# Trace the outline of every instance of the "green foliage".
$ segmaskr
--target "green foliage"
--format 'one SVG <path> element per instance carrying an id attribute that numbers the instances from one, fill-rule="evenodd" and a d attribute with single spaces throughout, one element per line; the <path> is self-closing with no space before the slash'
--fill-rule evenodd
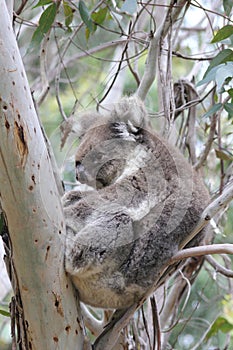
<path id="1" fill-rule="evenodd" d="M 39 25 L 35 31 L 32 37 L 31 43 L 30 45 L 30 49 L 32 49 L 38 46 L 39 46 L 45 35 L 51 28 L 56 16 L 57 10 L 57 5 L 54 3 L 53 3 L 45 9 L 41 16 L 39 20 Z M 38 3 L 37 6 L 39 6 Z"/>
<path id="2" fill-rule="evenodd" d="M 91 17 L 94 23 L 101 25 L 105 21 L 108 11 L 107 7 L 103 7 L 105 8 L 101 8 L 97 11 L 93 13 L 92 13 Z"/>
<path id="3" fill-rule="evenodd" d="M 224 108 L 228 114 L 228 118 L 230 119 L 233 118 L 233 103 L 225 103 L 224 106 Z"/>
<path id="4" fill-rule="evenodd" d="M 88 40 L 90 33 L 94 31 L 94 24 L 89 11 L 84 1 L 80 0 L 79 3 L 79 11 L 81 18 L 82 19 L 86 26 L 86 37 Z"/>
<path id="5" fill-rule="evenodd" d="M 67 1 L 63 1 L 63 6 L 65 18 L 65 24 L 68 28 L 72 22 L 74 17 L 74 13 L 73 9 L 72 9 Z"/>
<path id="6" fill-rule="evenodd" d="M 51 0 L 41 0 L 32 8 L 40 7 L 41 6 L 45 6 L 45 5 L 53 3 L 53 1 Z"/>
<path id="7" fill-rule="evenodd" d="M 233 61 L 233 51 L 230 49 L 225 49 L 221 51 L 211 60 L 211 61 L 209 66 L 204 75 L 203 80 L 211 70 L 213 68 L 221 64 L 225 63 L 229 61 Z"/>
<path id="8" fill-rule="evenodd" d="M 233 330 L 233 324 L 231 324 L 225 317 L 219 316 L 213 324 L 210 330 L 207 334 L 206 336 L 206 340 L 212 337 L 218 333 L 220 331 L 224 333 L 227 333 Z"/>
<path id="9" fill-rule="evenodd" d="M 212 59 L 202 79 L 198 82 L 197 86 L 214 82 L 217 87 L 217 93 L 221 94 L 225 92 L 228 94 L 231 99 L 233 98 L 232 88 L 230 88 L 229 83 L 231 82 L 233 75 L 233 53 L 232 49 L 228 48 L 224 48 Z M 211 42 L 213 44 L 219 42 L 232 36 L 233 34 L 233 25 L 226 25 L 218 30 Z M 232 103 L 225 103 L 223 107 L 228 114 L 228 118 L 232 118 L 233 108 Z M 217 103 L 205 114 L 205 117 L 213 114 L 221 108 L 221 104 Z M 224 9 L 227 13 L 231 10 L 233 5 L 226 1 L 223 5 L 224 5 Z"/>
<path id="10" fill-rule="evenodd" d="M 230 333 L 232 337 L 233 333 L 233 302 L 230 296 L 227 295 L 222 303 L 223 305 L 223 314 L 218 317 L 212 325 L 209 331 L 206 336 L 206 340 L 210 339 L 212 337 L 218 333 L 219 331 L 226 334 Z"/>
<path id="11" fill-rule="evenodd" d="M 232 161 L 233 159 L 233 157 L 228 150 L 220 149 L 222 150 L 215 149 L 215 151 L 216 157 L 222 160 L 229 161 L 229 160 Z"/>
<path id="12" fill-rule="evenodd" d="M 231 25 L 227 25 L 218 30 L 211 42 L 211 43 L 215 43 L 223 40 L 230 37 L 232 34 L 233 36 L 233 26 Z"/>
<path id="13" fill-rule="evenodd" d="M 224 10 L 227 16 L 229 16 L 231 12 L 233 5 L 233 4 L 232 0 L 223 0 L 223 4 Z"/>
<path id="14" fill-rule="evenodd" d="M 222 106 L 222 103 L 217 103 L 215 104 L 210 108 L 208 112 L 203 115 L 203 118 L 206 118 L 211 116 L 217 112 L 218 111 L 219 111 Z"/>
<path id="15" fill-rule="evenodd" d="M 197 86 L 199 86 L 210 82 L 213 81 L 217 84 L 217 92 L 223 92 L 222 88 L 225 83 L 228 84 L 227 78 L 232 78 L 233 74 L 233 62 L 226 62 L 226 63 L 215 66 L 207 72 L 202 80 L 198 82 Z"/>
<path id="16" fill-rule="evenodd" d="M 99 25 L 103 24 L 106 19 L 109 12 L 107 7 L 101 7 L 97 10 L 96 11 L 91 13 L 87 7 L 84 1 L 80 0 L 79 5 L 79 10 L 80 16 L 86 26 L 86 39 L 88 40 L 90 36 L 90 34 L 92 34 L 96 31 L 97 27 L 97 25 Z M 111 18 L 111 16 L 108 17 L 109 18 Z"/>
<path id="17" fill-rule="evenodd" d="M 9 312 L 2 309 L 0 309 L 0 314 L 7 317 L 10 317 L 10 313 Z"/>

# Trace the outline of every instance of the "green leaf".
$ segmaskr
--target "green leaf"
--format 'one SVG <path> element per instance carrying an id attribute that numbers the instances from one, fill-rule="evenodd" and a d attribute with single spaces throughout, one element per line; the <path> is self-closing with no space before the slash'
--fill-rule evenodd
<path id="1" fill-rule="evenodd" d="M 89 31 L 88 27 L 86 27 L 85 34 L 85 35 L 87 42 L 90 36 L 90 29 Z"/>
<path id="2" fill-rule="evenodd" d="M 101 8 L 97 11 L 99 12 L 94 12 L 91 16 L 92 20 L 97 24 L 102 24 L 106 18 L 107 13 L 108 11 L 107 7 L 103 7 L 105 8 Z"/>
<path id="3" fill-rule="evenodd" d="M 203 115 L 203 118 L 206 118 L 213 115 L 215 113 L 222 107 L 222 103 L 218 103 L 214 105 L 213 105 L 208 112 Z"/>
<path id="4" fill-rule="evenodd" d="M 89 32 L 93 32 L 94 26 L 93 27 L 93 22 L 90 16 L 90 14 L 86 5 L 84 2 L 85 1 L 80 0 L 79 3 L 79 10 L 81 18 L 87 27 L 89 31 Z"/>
<path id="5" fill-rule="evenodd" d="M 233 325 L 227 321 L 228 320 L 224 317 L 220 317 L 222 316 L 218 317 L 212 325 L 209 331 L 206 336 L 206 340 L 210 339 L 210 338 L 218 333 L 218 331 L 222 331 L 223 333 L 227 333 L 233 330 Z"/>
<path id="6" fill-rule="evenodd" d="M 30 46 L 30 48 L 34 48 L 34 47 L 39 45 L 43 39 L 45 34 L 48 32 L 54 22 L 56 15 L 57 11 L 57 7 L 54 3 L 48 7 L 47 8 L 42 14 L 39 20 L 39 25 L 35 31 L 32 38 Z"/>
<path id="7" fill-rule="evenodd" d="M 231 119 L 229 118 L 233 118 L 233 103 L 225 103 L 224 106 L 224 108 L 228 114 L 228 118 Z"/>
<path id="8" fill-rule="evenodd" d="M 7 311 L 0 309 L 0 314 L 7 317 L 10 317 L 10 313 Z"/>
<path id="9" fill-rule="evenodd" d="M 219 53 L 212 59 L 210 64 L 208 68 L 205 73 L 203 78 L 205 78 L 205 77 L 212 68 L 219 65 L 223 63 L 225 63 L 229 61 L 233 61 L 233 51 L 230 49 L 224 49 Z"/>
<path id="10" fill-rule="evenodd" d="M 233 156 L 232 155 L 229 151 L 222 149 L 223 150 L 215 149 L 216 157 L 222 160 L 229 161 L 229 160 L 233 160 Z M 233 324 L 232 327 L 233 329 Z"/>
<path id="11" fill-rule="evenodd" d="M 218 71 L 219 66 L 215 67 L 213 67 L 203 78 L 202 80 L 197 83 L 197 86 L 204 85 L 202 84 L 209 83 L 211 81 L 215 80 L 217 69 Z"/>
<path id="12" fill-rule="evenodd" d="M 40 7 L 38 6 L 43 6 L 48 4 L 53 3 L 53 0 L 39 0 L 39 2 L 32 8 Z"/>
<path id="13" fill-rule="evenodd" d="M 73 9 L 70 7 L 68 2 L 67 1 L 63 1 L 63 6 L 65 17 L 65 24 L 68 28 L 71 23 L 72 23 L 73 19 Z"/>
<path id="14" fill-rule="evenodd" d="M 233 4 L 232 0 L 223 0 L 223 7 L 226 14 L 228 16 L 230 15 L 233 5 Z"/>
<path id="15" fill-rule="evenodd" d="M 216 72 L 216 78 L 215 78 L 217 86 L 217 92 L 220 92 L 223 85 L 227 78 L 230 78 L 230 81 L 233 76 L 233 62 L 228 62 L 225 64 L 217 66 L 219 67 Z"/>
<path id="16" fill-rule="evenodd" d="M 125 0 L 121 8 L 121 10 L 128 13 L 132 15 L 137 11 L 137 0 Z"/>
<path id="17" fill-rule="evenodd" d="M 202 80 L 198 82 L 197 86 L 199 86 L 203 84 L 208 83 L 211 81 L 215 81 L 217 85 L 217 92 L 220 93 L 223 85 L 228 77 L 231 81 L 231 79 L 233 76 L 233 62 L 226 62 L 226 63 L 218 65 L 219 66 L 214 67 L 206 74 Z"/>
<path id="18" fill-rule="evenodd" d="M 233 26 L 231 25 L 227 25 L 223 27 L 219 30 L 218 30 L 216 34 L 212 40 L 211 43 L 215 43 L 223 40 L 231 36 L 232 34 L 233 36 Z"/>
<path id="19" fill-rule="evenodd" d="M 232 88 L 227 91 L 227 92 L 232 99 L 233 97 L 233 88 Z"/>

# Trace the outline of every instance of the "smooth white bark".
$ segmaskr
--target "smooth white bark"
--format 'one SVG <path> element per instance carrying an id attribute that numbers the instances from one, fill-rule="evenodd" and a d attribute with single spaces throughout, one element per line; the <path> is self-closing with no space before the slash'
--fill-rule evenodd
<path id="1" fill-rule="evenodd" d="M 62 210 L 50 160 L 34 107 L 26 76 L 13 31 L 6 5 L 4 0 L 0 0 L 0 142 L 0 201 L 7 221 L 12 247 L 12 261 L 18 281 L 23 308 L 27 338 L 27 348 L 39 350 L 50 349 L 83 349 L 83 338 L 80 328 L 80 323 L 77 317 L 77 308 L 72 285 L 64 273 L 63 266 L 65 227 Z"/>

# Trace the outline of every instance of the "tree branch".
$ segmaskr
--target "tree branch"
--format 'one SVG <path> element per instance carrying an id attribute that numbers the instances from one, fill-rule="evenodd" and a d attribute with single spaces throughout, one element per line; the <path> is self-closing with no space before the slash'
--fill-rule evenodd
<path id="1" fill-rule="evenodd" d="M 151 40 L 147 59 L 143 76 L 137 91 L 136 94 L 142 101 L 144 101 L 149 90 L 156 76 L 156 70 L 157 60 L 160 42 L 164 39 L 168 32 L 169 28 L 171 24 L 168 18 L 170 15 L 172 22 L 175 22 L 187 1 L 188 0 L 177 0 L 176 4 L 177 5 L 173 6 L 173 2 L 172 0 L 166 16 L 163 22 Z"/>
<path id="2" fill-rule="evenodd" d="M 169 264 L 170 265 L 171 265 L 178 261 L 192 257 L 199 256 L 201 256 L 209 254 L 233 254 L 233 244 L 212 244 L 214 245 L 209 245 L 194 247 L 181 250 L 170 259 Z"/>
<path id="3" fill-rule="evenodd" d="M 21 344 L 23 349 L 70 349 L 83 348 L 84 340 L 82 320 L 77 310 L 77 303 L 72 285 L 63 269 L 65 228 L 63 213 L 50 159 L 33 103 L 29 86 L 6 6 L 5 1 L 0 0 L 0 114 L 0 175 L 1 191 L 0 198 L 1 204 L 9 231 L 10 247 L 9 263 L 15 276 L 13 286 L 17 296 L 16 302 L 19 330 L 18 336 L 26 334 L 25 346 Z M 17 300 L 22 301 L 19 305 Z"/>
<path id="4" fill-rule="evenodd" d="M 232 278 L 233 278 L 233 270 L 226 268 L 217 262 L 212 256 L 208 255 L 207 254 L 206 259 L 210 265 L 214 268 L 216 272 L 218 272 L 227 277 Z"/>

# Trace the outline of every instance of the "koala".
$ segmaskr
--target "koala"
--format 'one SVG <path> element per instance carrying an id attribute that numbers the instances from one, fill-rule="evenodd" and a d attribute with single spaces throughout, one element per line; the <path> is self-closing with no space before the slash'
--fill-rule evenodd
<path id="1" fill-rule="evenodd" d="M 100 115 L 95 122 L 84 130 L 75 160 L 77 180 L 89 186 L 91 190 L 84 192 L 74 190 L 65 194 L 63 202 L 67 233 L 66 239 L 65 268 L 70 275 L 79 295 L 81 301 L 91 306 L 109 309 L 123 309 L 139 301 L 154 284 L 170 259 L 180 248 L 199 219 L 202 212 L 209 202 L 209 195 L 199 175 L 177 149 L 152 130 L 144 105 L 137 97 L 122 99 L 104 118 Z M 206 236 L 205 228 L 188 244 L 192 246 L 201 244 Z"/>

